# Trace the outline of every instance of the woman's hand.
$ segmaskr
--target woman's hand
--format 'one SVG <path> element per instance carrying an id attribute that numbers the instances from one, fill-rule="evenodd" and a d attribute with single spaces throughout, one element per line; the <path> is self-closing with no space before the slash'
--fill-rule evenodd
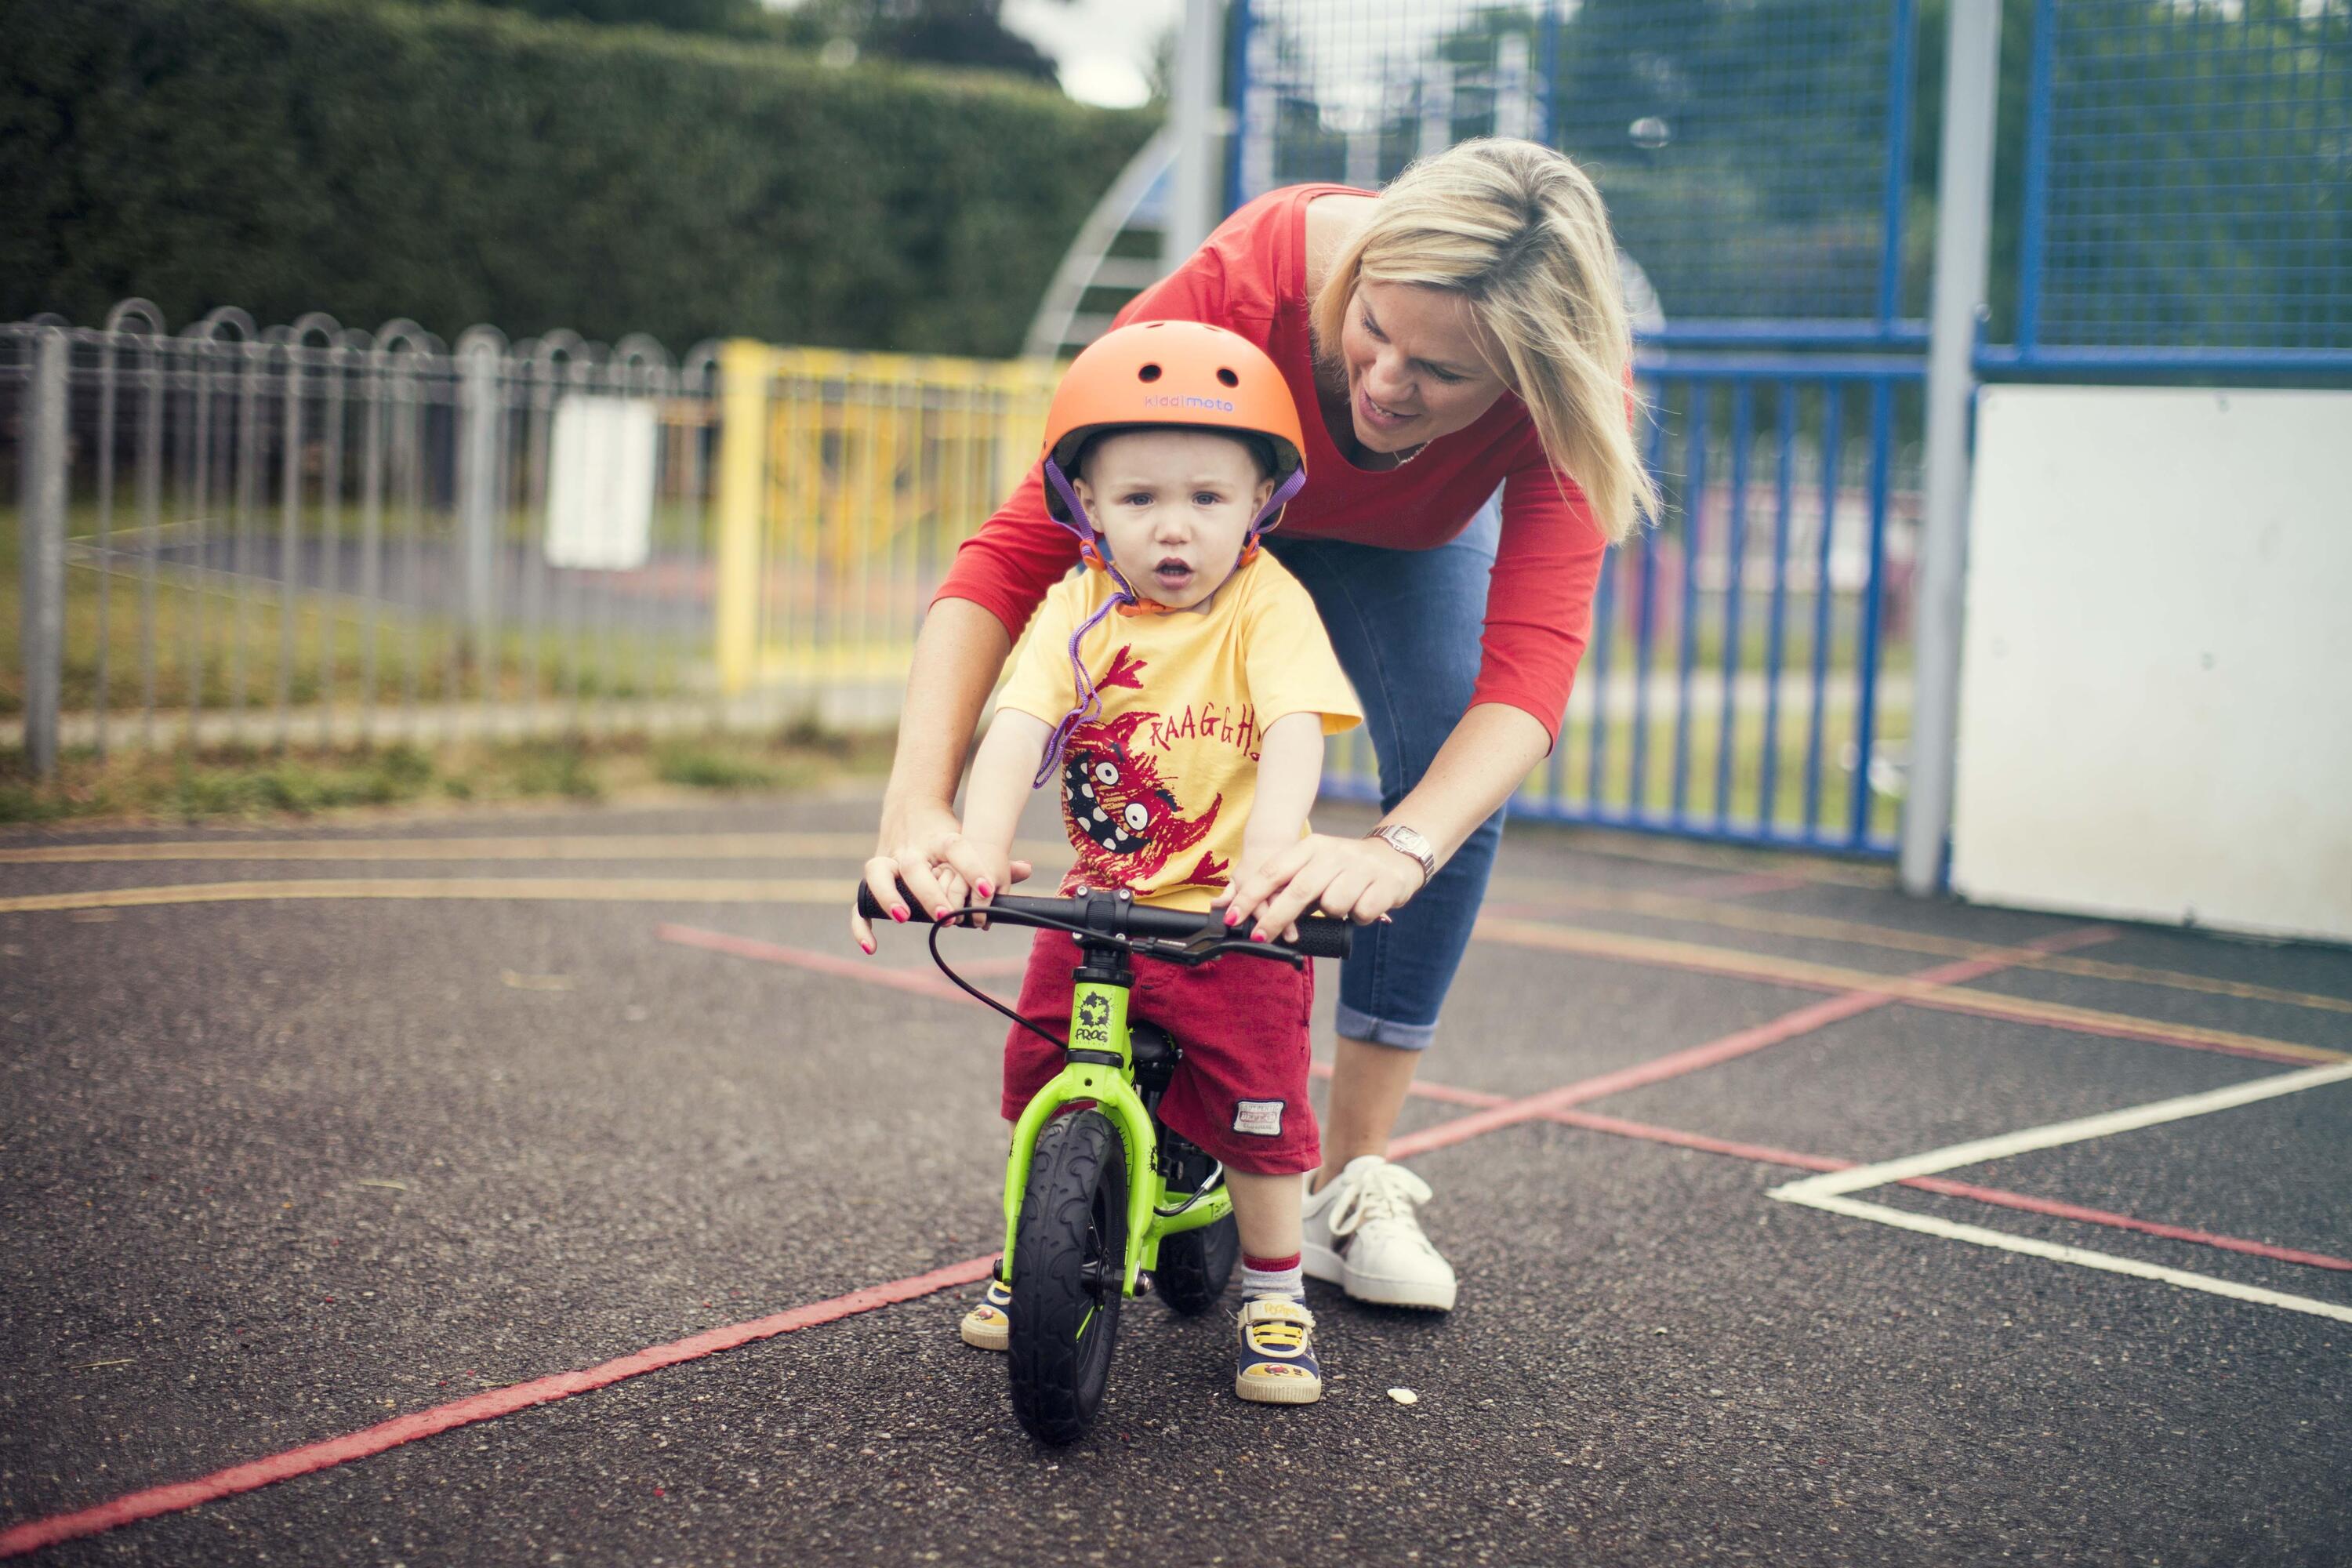
<path id="1" fill-rule="evenodd" d="M 1003 888 L 1027 879 L 1033 868 L 1028 861 L 1010 859 L 966 837 L 951 808 L 944 803 L 926 800 L 887 812 L 877 837 L 877 852 L 864 864 L 864 882 L 882 907 L 900 921 L 910 917 L 908 899 L 915 900 L 935 918 L 963 906 L 970 897 L 984 903 Z M 852 903 L 849 925 L 855 941 L 868 954 L 876 950 L 870 924 Z"/>
<path id="2" fill-rule="evenodd" d="M 1419 891 L 1424 880 L 1418 861 L 1380 840 L 1344 838 L 1317 834 L 1298 840 L 1248 871 L 1212 905 L 1223 908 L 1229 928 L 1255 918 L 1251 939 L 1265 942 L 1279 931 L 1286 940 L 1296 940 L 1296 919 L 1317 906 L 1328 915 L 1367 924 L 1385 918 Z"/>

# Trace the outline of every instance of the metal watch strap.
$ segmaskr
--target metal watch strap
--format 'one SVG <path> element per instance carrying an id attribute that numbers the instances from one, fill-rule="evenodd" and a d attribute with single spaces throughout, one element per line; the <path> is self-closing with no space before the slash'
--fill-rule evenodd
<path id="1" fill-rule="evenodd" d="M 1414 859 L 1423 870 L 1424 887 L 1433 878 L 1436 866 L 1435 858 L 1424 837 L 1412 828 L 1392 824 L 1373 828 L 1366 837 L 1377 839 Z"/>

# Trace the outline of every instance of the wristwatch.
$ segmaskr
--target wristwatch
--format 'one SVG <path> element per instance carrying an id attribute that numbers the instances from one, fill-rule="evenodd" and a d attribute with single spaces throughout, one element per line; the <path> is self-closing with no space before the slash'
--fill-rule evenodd
<path id="1" fill-rule="evenodd" d="M 1411 827 L 1390 823 L 1371 830 L 1366 837 L 1378 839 L 1417 861 L 1423 871 L 1424 887 L 1433 878 L 1436 863 L 1433 847 L 1423 835 Z"/>

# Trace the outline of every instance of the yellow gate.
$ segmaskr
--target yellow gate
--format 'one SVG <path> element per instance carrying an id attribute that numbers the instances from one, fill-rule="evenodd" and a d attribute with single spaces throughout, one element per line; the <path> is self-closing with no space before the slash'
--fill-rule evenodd
<path id="1" fill-rule="evenodd" d="M 722 433 L 717 491 L 717 663 L 721 689 L 732 693 L 761 684 L 894 680 L 903 676 L 924 609 L 955 552 L 1034 462 L 1058 365 L 1036 361 L 994 362 L 780 347 L 739 339 L 722 350 Z"/>

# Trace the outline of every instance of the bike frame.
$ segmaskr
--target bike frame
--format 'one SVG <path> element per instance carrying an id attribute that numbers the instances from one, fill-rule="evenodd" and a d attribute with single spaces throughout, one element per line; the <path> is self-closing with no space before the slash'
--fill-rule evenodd
<path id="1" fill-rule="evenodd" d="M 1128 1164 L 1128 1205 L 1123 1294 L 1134 1297 L 1141 1270 L 1157 1268 L 1160 1245 L 1166 1237 L 1214 1224 L 1233 1211 L 1230 1191 L 1222 1182 L 1205 1194 L 1170 1191 L 1156 1162 L 1157 1129 L 1134 1086 L 1134 1063 L 1129 1021 L 1129 985 L 1080 978 L 1075 984 L 1065 1067 L 1028 1103 L 1014 1126 L 1003 1194 L 1005 1233 L 1001 1278 L 1010 1285 L 1020 1211 L 1038 1133 L 1063 1107 L 1089 1100 L 1104 1110 L 1120 1133 Z"/>

